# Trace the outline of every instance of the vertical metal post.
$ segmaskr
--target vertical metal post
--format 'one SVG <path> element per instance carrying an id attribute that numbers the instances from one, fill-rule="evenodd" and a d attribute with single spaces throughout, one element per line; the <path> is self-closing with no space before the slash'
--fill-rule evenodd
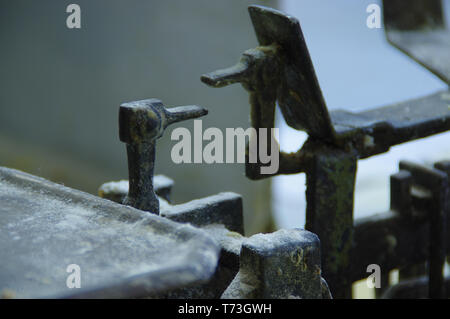
<path id="1" fill-rule="evenodd" d="M 447 187 L 441 184 L 441 188 L 436 189 L 436 194 L 433 200 L 433 205 L 430 220 L 430 252 L 429 275 L 429 298 L 434 299 L 441 298 L 441 299 L 445 298 L 444 273 L 443 275 L 446 256 L 446 226 L 445 201 L 446 194 L 445 193 Z M 447 184 L 446 179 L 441 182 Z"/>
<path id="2" fill-rule="evenodd" d="M 151 212 L 155 214 L 159 214 L 159 201 L 154 191 L 153 181 L 155 157 L 155 143 L 130 144 L 127 144 L 128 170 L 129 176 L 129 189 L 128 194 L 124 202 L 125 205 L 129 205 L 142 210 Z M 137 162 L 140 165 L 136 165 Z"/>
<path id="3" fill-rule="evenodd" d="M 390 209 L 396 212 L 405 218 L 410 219 L 412 215 L 413 209 L 411 190 L 413 182 L 412 174 L 406 170 L 401 170 L 397 173 L 390 176 Z M 419 277 L 426 274 L 426 263 L 421 263 L 419 264 L 409 265 L 399 269 L 399 281 L 401 281 Z"/>
<path id="4" fill-rule="evenodd" d="M 313 158 L 307 170 L 307 189 L 306 193 L 307 199 L 306 229 L 315 233 L 320 237 L 321 245 L 323 275 L 329 285 L 334 298 L 351 298 L 351 283 L 346 273 L 349 267 L 350 259 L 350 253 L 353 237 L 353 205 L 357 159 L 353 154 L 325 147 L 315 151 Z"/>
<path id="5" fill-rule="evenodd" d="M 448 181 L 447 174 L 439 170 L 429 168 L 406 161 L 400 161 L 400 169 L 405 169 L 411 172 L 415 184 L 430 191 L 431 195 L 431 203 L 429 219 L 430 226 L 429 243 L 429 298 L 433 299 L 444 298 L 445 294 L 444 285 L 444 269 L 446 254 L 446 218 Z"/>
<path id="6" fill-rule="evenodd" d="M 449 238 L 450 238 L 450 226 L 449 222 L 450 210 L 450 160 L 445 160 L 447 161 L 443 161 L 435 163 L 434 167 L 439 170 L 442 171 L 447 174 L 447 180 L 448 182 L 446 196 L 447 194 L 446 205 L 446 221 L 447 225 L 446 230 L 446 239 L 447 243 L 450 242 Z M 448 256 L 447 257 L 447 263 L 449 263 L 450 265 L 450 255 Z M 450 291 L 447 292 L 450 293 Z"/>

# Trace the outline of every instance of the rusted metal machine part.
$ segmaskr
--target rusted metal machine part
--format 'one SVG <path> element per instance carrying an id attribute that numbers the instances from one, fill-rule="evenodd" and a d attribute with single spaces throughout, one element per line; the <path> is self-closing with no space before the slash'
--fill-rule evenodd
<path id="1" fill-rule="evenodd" d="M 328 113 L 298 21 L 293 17 L 275 10 L 258 6 L 250 6 L 249 11 L 261 47 L 256 48 L 252 52 L 263 49 L 271 54 L 269 59 L 265 57 L 252 64 L 242 62 L 234 67 L 218 71 L 202 76 L 202 81 L 211 86 L 219 87 L 241 81 L 252 96 L 260 96 L 257 103 L 250 98 L 252 113 L 265 114 L 269 120 L 264 125 L 273 124 L 272 114 L 277 101 L 288 125 L 307 132 L 310 138 L 298 152 L 289 154 L 280 152 L 280 168 L 277 174 L 269 175 L 260 175 L 256 171 L 247 169 L 251 166 L 248 162 L 246 172 L 248 178 L 257 179 L 282 174 L 305 172 L 307 176 L 307 229 L 317 233 L 321 239 L 323 248 L 322 255 L 325 276 L 335 297 L 350 297 L 351 274 L 345 280 L 343 274 L 349 267 L 353 228 L 353 194 L 357 160 L 388 151 L 391 146 L 436 134 L 450 130 L 450 91 L 443 91 L 425 97 L 357 113 L 338 110 Z M 423 21 L 427 20 L 428 13 L 421 12 L 415 1 L 413 16 L 424 14 Z M 252 116 L 252 126 L 261 128 L 262 122 L 255 121 Z M 439 11 L 439 7 L 432 9 L 434 5 L 430 4 L 431 15 Z M 271 92 L 268 98 L 263 102 L 265 92 Z M 447 60 L 441 60 L 440 64 L 448 66 Z M 366 270 L 368 264 L 360 268 L 359 272 Z M 396 15 L 392 12 L 387 14 Z"/>
<path id="2" fill-rule="evenodd" d="M 429 286 L 428 284 L 429 278 L 425 276 L 423 277 L 417 277 L 413 279 L 410 279 L 399 282 L 399 283 L 388 288 L 385 293 L 380 297 L 383 299 L 423 299 L 427 297 L 429 290 Z M 445 289 L 447 292 L 446 298 L 450 298 L 450 281 L 450 277 L 445 277 Z"/>
<path id="3" fill-rule="evenodd" d="M 211 86 L 217 87 L 221 87 L 235 83 L 239 81 L 249 93 L 251 107 L 250 112 L 251 126 L 257 130 L 257 138 L 255 142 L 255 136 L 251 136 L 246 148 L 246 175 L 257 180 L 260 174 L 259 170 L 261 166 L 259 151 L 261 142 L 259 132 L 259 128 L 270 128 L 274 127 L 275 112 L 275 106 L 277 95 L 277 88 L 273 86 L 273 80 L 279 78 L 278 73 L 280 60 L 276 52 L 280 49 L 275 45 L 271 46 L 262 46 L 245 51 L 239 63 L 234 66 L 227 69 L 216 71 L 207 75 L 202 76 L 201 80 Z M 250 163 L 249 158 L 251 149 L 248 145 L 252 143 L 256 144 L 256 163 Z M 271 150 L 273 140 L 272 135 L 266 133 L 265 142 L 268 150 Z"/>
<path id="4" fill-rule="evenodd" d="M 258 234 L 243 240 L 240 252 L 240 269 L 233 281 L 221 297 L 228 299 L 257 298 L 273 298 L 290 299 L 294 298 L 305 299 L 329 299 L 331 295 L 326 283 L 321 276 L 320 243 L 318 238 L 315 234 L 299 229 L 286 230 L 285 229 L 269 234 Z"/>
<path id="5" fill-rule="evenodd" d="M 306 197 L 307 201 L 306 220 L 306 228 L 319 236 L 322 244 L 322 268 L 326 279 L 335 298 L 351 298 L 351 282 L 347 276 L 340 275 L 351 265 L 349 256 L 353 239 L 353 201 L 356 170 L 356 159 L 354 155 L 331 148 L 324 147 L 314 151 L 314 159 L 307 170 L 307 184 Z"/>
<path id="6" fill-rule="evenodd" d="M 411 190 L 413 183 L 412 178 L 413 180 L 412 174 L 406 170 L 400 170 L 398 173 L 391 175 L 390 180 L 391 198 L 390 209 L 407 218 L 412 214 L 413 205 L 412 201 Z M 398 280 L 401 282 L 407 280 L 418 278 L 426 274 L 426 262 L 421 262 L 423 263 L 409 265 L 399 268 Z M 376 289 L 377 297 L 379 298 L 383 297 L 386 289 L 389 288 L 389 284 L 388 280 L 389 274 L 388 272 L 383 272 L 382 275 L 384 279 L 384 283 L 380 289 Z"/>
<path id="7" fill-rule="evenodd" d="M 444 171 L 447 162 L 437 163 L 433 169 L 408 162 L 400 162 L 400 173 L 393 175 L 391 179 L 391 210 L 385 213 L 381 213 L 367 218 L 357 219 L 354 226 L 354 242 L 351 253 L 351 264 L 346 274 L 352 282 L 368 277 L 364 267 L 372 263 L 379 264 L 385 274 L 394 269 L 420 265 L 428 261 L 429 293 L 421 297 L 442 298 L 445 294 L 444 288 L 443 269 L 446 255 L 450 254 L 450 224 L 445 220 L 448 214 L 449 188 L 448 182 L 450 171 Z"/>
<path id="8" fill-rule="evenodd" d="M 160 100 L 154 99 L 149 99 L 121 104 L 119 112 L 119 135 L 122 142 L 126 143 L 127 147 L 129 179 L 129 191 L 124 204 L 132 206 L 138 209 L 154 213 L 159 215 L 159 202 L 154 191 L 153 184 L 153 179 L 155 156 L 155 144 L 157 139 L 161 137 L 167 126 L 173 123 L 203 116 L 207 114 L 207 110 L 198 106 L 184 106 L 166 109 Z"/>
<path id="9" fill-rule="evenodd" d="M 384 21 L 387 39 L 393 45 L 432 72 L 448 84 L 450 84 L 450 56 L 448 53 L 450 50 L 450 31 L 446 26 L 443 11 L 442 0 L 414 0 L 410 1 L 394 0 L 383 0 Z"/>
<path id="10" fill-rule="evenodd" d="M 441 0 L 411 0 L 406 3 L 400 0 L 383 0 L 383 10 L 384 22 L 386 29 L 392 29 L 404 31 L 417 30 L 423 30 L 425 31 L 434 29 L 443 28 L 445 25 L 442 2 Z"/>
<path id="11" fill-rule="evenodd" d="M 211 279 L 205 283 L 186 287 L 181 286 L 177 289 L 173 289 L 166 293 L 149 294 L 144 297 L 151 298 L 219 298 L 234 278 L 239 269 L 239 257 L 240 247 L 244 232 L 242 199 L 240 195 L 231 192 L 219 194 L 172 206 L 167 199 L 170 198 L 174 182 L 167 177 L 159 175 L 154 177 L 154 189 L 160 203 L 160 216 L 181 223 L 187 223 L 202 229 L 221 248 L 219 261 Z M 99 189 L 99 196 L 122 204 L 128 193 L 128 180 L 118 182 L 109 182 L 102 185 Z"/>
<path id="12" fill-rule="evenodd" d="M 171 205 L 161 198 L 161 216 L 122 205 L 56 184 L 34 176 L 10 169 L 0 168 L 0 228 L 2 269 L 0 273 L 0 291 L 3 296 L 23 298 L 184 298 L 219 298 L 227 291 L 244 288 L 238 280 L 237 274 L 244 264 L 247 270 L 256 269 L 258 275 L 253 284 L 258 297 L 263 298 L 299 297 L 304 298 L 332 298 L 325 280 L 321 277 L 319 240 L 315 234 L 301 230 L 283 230 L 273 234 L 257 235 L 247 239 L 243 235 L 242 197 L 233 193 L 223 193 L 178 205 Z M 66 268 L 68 264 L 78 264 L 82 272 L 82 289 L 71 290 L 65 286 L 67 275 Z M 102 186 L 101 196 L 122 202 L 127 182 L 123 182 L 120 186 L 108 184 Z M 168 187 L 168 192 L 173 184 L 169 179 L 160 177 L 160 190 Z M 249 298 L 250 294 L 233 297 Z"/>
<path id="13" fill-rule="evenodd" d="M 356 152 L 359 158 L 365 158 L 388 151 L 391 146 L 450 130 L 450 91 L 443 91 L 425 97 L 357 113 L 340 110 L 328 112 L 299 23 L 296 19 L 288 15 L 272 9 L 258 6 L 250 6 L 249 10 L 256 34 L 261 46 L 245 52 L 240 62 L 231 68 L 216 71 L 202 76 L 201 80 L 210 86 L 221 87 L 239 82 L 250 92 L 251 118 L 252 127 L 269 129 L 274 127 L 274 110 L 277 101 L 287 124 L 293 128 L 306 131 L 313 142 L 333 146 L 347 152 Z M 280 167 L 277 174 L 288 174 L 304 172 L 310 158 L 305 150 L 292 154 L 280 153 Z M 261 175 L 255 166 L 247 161 L 246 173 L 249 178 L 254 179 L 266 178 L 274 175 Z M 445 49 L 438 52 L 448 52 Z"/>
<path id="14" fill-rule="evenodd" d="M 161 216 L 177 222 L 191 224 L 204 230 L 221 248 L 219 263 L 213 276 L 208 282 L 198 285 L 176 289 L 164 294 L 149 294 L 148 298 L 291 298 L 331 298 L 331 294 L 326 281 L 321 276 L 320 244 L 317 236 L 309 232 L 301 230 L 284 230 L 271 234 L 260 234 L 247 238 L 243 236 L 243 222 L 242 199 L 239 195 L 232 193 L 222 193 L 216 195 L 177 205 L 170 205 L 161 199 Z M 125 195 L 126 187 L 121 188 L 121 195 L 117 196 L 117 188 L 105 187 L 113 183 L 108 183 L 101 186 L 103 196 L 116 199 L 119 203 Z M 244 274 L 253 273 L 251 284 Z M 255 273 L 255 267 L 260 267 L 260 273 Z M 112 191 L 115 196 L 111 196 L 108 190 Z M 122 181 L 122 186 L 128 183 Z M 155 186 L 156 193 L 159 188 Z M 250 283 L 252 288 L 249 290 Z"/>
<path id="15" fill-rule="evenodd" d="M 249 11 L 260 46 L 246 51 L 238 64 L 230 68 L 216 71 L 202 76 L 200 80 L 209 85 L 215 87 L 222 87 L 239 81 L 250 94 L 251 116 L 251 126 L 257 129 L 262 128 L 270 129 L 274 127 L 274 117 L 275 107 L 277 101 L 288 125 L 296 129 L 305 130 L 312 137 L 329 141 L 334 141 L 334 133 L 329 116 L 302 33 L 299 22 L 294 18 L 272 9 L 259 6 L 250 6 Z M 302 156 L 296 157 L 280 152 L 280 171 L 286 173 L 297 172 L 302 169 Z M 246 166 L 246 175 L 252 179 L 260 179 L 271 175 L 262 175 L 259 170 L 259 165 L 253 165 L 247 161 Z M 268 155 L 270 154 L 272 139 L 266 143 Z"/>
<path id="16" fill-rule="evenodd" d="M 239 195 L 232 193 L 223 193 L 177 205 L 171 205 L 164 199 L 169 199 L 173 184 L 172 180 L 164 176 L 159 176 L 149 188 L 159 196 L 154 195 L 155 200 L 161 205 L 160 216 L 167 218 L 180 223 L 188 223 L 202 229 L 221 247 L 220 259 L 215 272 L 211 279 L 207 283 L 189 287 L 181 287 L 164 294 L 149 294 L 147 298 L 219 298 L 227 288 L 233 280 L 233 287 L 237 287 L 241 284 L 235 279 L 242 256 L 241 247 L 248 240 L 244 237 L 242 199 Z M 321 276 L 319 243 L 317 238 L 310 242 L 309 238 L 314 235 L 307 232 L 310 236 L 303 235 L 299 237 L 295 235 L 299 231 L 295 231 L 291 236 L 279 236 L 277 234 L 263 235 L 263 240 L 255 240 L 253 245 L 255 249 L 262 245 L 262 250 L 272 247 L 280 248 L 269 250 L 275 256 L 269 261 L 280 270 L 284 269 L 284 274 L 269 272 L 261 273 L 257 286 L 265 292 L 259 297 L 282 297 L 289 291 L 304 298 L 331 297 L 325 280 Z M 122 105 L 119 119 L 121 141 L 129 141 L 131 136 L 138 136 L 137 141 L 147 140 L 161 135 L 165 127 L 164 120 L 170 116 L 164 114 L 166 111 L 159 100 L 152 99 Z M 121 203 L 127 203 L 124 199 L 129 198 L 132 191 L 133 182 L 125 181 L 104 183 L 99 189 L 99 196 Z M 296 248 L 299 244 L 306 249 L 305 254 L 290 256 L 297 263 L 293 269 L 286 269 L 277 256 L 286 247 Z M 153 167 L 154 157 L 142 157 L 138 167 Z M 259 267 L 258 259 L 245 263 L 252 268 Z M 310 267 L 302 272 L 295 271 L 301 264 Z M 195 107 L 193 116 L 203 113 L 201 109 Z M 311 282 L 306 274 L 312 274 L 316 280 Z M 314 251 L 315 259 L 309 256 L 309 251 Z M 297 279 L 293 284 L 287 279 Z M 141 195 L 148 189 L 140 189 Z M 241 295 L 240 298 L 247 298 L 251 296 Z M 128 127 L 137 123 L 138 127 Z M 147 187 L 141 183 L 137 187 Z M 147 183 L 153 183 L 151 178 Z M 135 162 L 130 166 L 136 166 Z M 149 105 L 152 109 L 148 110 Z"/>
<path id="17" fill-rule="evenodd" d="M 321 276 L 320 242 L 317 236 L 307 231 L 301 230 L 283 230 L 270 234 L 258 234 L 248 238 L 243 236 L 243 224 L 242 199 L 239 195 L 232 193 L 223 193 L 178 205 L 170 205 L 160 198 L 161 206 L 161 216 L 182 223 L 189 223 L 205 231 L 221 248 L 220 258 L 215 273 L 207 283 L 172 290 L 167 293 L 159 294 L 148 294 L 147 298 L 273 298 L 331 298 L 331 294 L 326 281 Z M 114 198 L 120 203 L 125 194 L 126 187 L 121 188 L 121 196 L 117 196 L 117 189 L 104 186 L 112 183 L 102 185 L 102 196 Z M 110 194 L 107 190 L 113 190 L 114 197 Z M 122 184 L 127 185 L 125 180 Z"/>
<path id="18" fill-rule="evenodd" d="M 171 196 L 171 193 L 174 182 L 166 176 L 159 175 L 155 177 L 155 181 L 159 181 L 159 183 L 155 183 L 154 188 L 161 204 L 160 215 L 177 222 L 184 223 L 188 223 L 200 227 L 208 227 L 215 224 L 225 226 L 229 231 L 238 233 L 242 235 L 244 232 L 242 202 L 241 196 L 235 193 L 229 192 L 225 192 L 180 204 L 173 205 L 166 199 Z M 99 189 L 99 196 L 116 202 L 121 204 L 126 196 L 128 191 L 128 181 L 121 181 L 119 182 L 109 182 L 102 185 Z M 169 184 L 170 186 L 167 193 L 163 193 L 165 197 L 158 195 Z"/>
<path id="19" fill-rule="evenodd" d="M 443 132 L 450 130 L 450 91 L 440 91 L 431 95 L 370 110 L 358 113 L 351 113 L 346 111 L 338 110 L 331 112 L 331 117 L 338 136 L 339 143 L 345 149 L 357 151 L 359 160 L 365 158 L 386 152 L 392 146 Z"/>
<path id="20" fill-rule="evenodd" d="M 173 222 L 164 218 L 88 194 L 18 171 L 0 167 L 0 296 L 7 295 L 12 298 L 125 298 L 144 297 L 150 294 L 160 294 L 194 284 L 199 285 L 211 279 L 216 271 L 220 247 L 208 234 L 192 226 Z M 81 289 L 70 289 L 66 284 L 69 274 L 65 268 L 74 263 L 80 267 Z"/>
<path id="21" fill-rule="evenodd" d="M 429 215 L 428 217 L 430 230 L 429 243 L 429 260 L 428 264 L 429 272 L 429 298 L 444 298 L 444 269 L 446 257 L 446 243 L 448 196 L 448 177 L 446 173 L 435 169 L 431 169 L 408 162 L 400 162 L 400 169 L 409 171 L 413 177 L 413 185 L 423 188 L 431 192 L 431 200 L 428 207 Z"/>
<path id="22" fill-rule="evenodd" d="M 198 227 L 207 233 L 221 248 L 219 261 L 215 272 L 211 279 L 206 283 L 199 285 L 177 289 L 169 292 L 168 294 L 149 296 L 153 298 L 219 298 L 223 292 L 232 281 L 239 269 L 239 255 L 241 243 L 244 238 L 243 212 L 242 199 L 240 195 L 228 192 L 215 195 L 177 205 L 170 205 L 166 204 L 161 207 L 161 216 L 180 223 L 187 223 Z"/>
<path id="23" fill-rule="evenodd" d="M 107 199 L 114 201 L 121 204 L 123 203 L 128 193 L 129 187 L 129 180 L 122 180 L 120 181 L 103 183 L 98 190 L 98 196 Z M 173 180 L 163 175 L 155 175 L 153 179 L 153 186 L 155 194 L 159 197 L 170 203 L 171 201 L 171 193 L 174 182 Z"/>
<path id="24" fill-rule="evenodd" d="M 446 173 L 448 177 L 448 182 L 450 186 L 450 160 L 445 160 L 447 161 L 441 161 L 437 163 L 433 166 L 437 169 Z M 446 200 L 447 206 L 446 210 L 447 212 L 447 216 L 446 214 L 447 220 L 447 224 L 450 224 L 450 190 L 448 190 L 447 195 L 447 202 Z M 447 255 L 447 263 L 449 263 L 450 265 L 450 253 L 448 254 Z M 450 237 L 450 229 L 448 229 L 447 232 L 447 237 Z M 447 250 L 450 250 L 450 242 L 448 242 L 447 245 Z M 450 290 L 448 292 L 450 295 Z"/>

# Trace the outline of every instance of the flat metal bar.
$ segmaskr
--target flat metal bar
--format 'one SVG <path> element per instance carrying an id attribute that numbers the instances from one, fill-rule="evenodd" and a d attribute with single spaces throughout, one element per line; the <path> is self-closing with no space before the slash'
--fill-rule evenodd
<path id="1" fill-rule="evenodd" d="M 386 29 L 391 30 L 418 30 L 444 28 L 444 19 L 442 1 L 440 0 L 410 0 L 406 1 L 402 0 L 383 0 L 383 16 Z"/>
<path id="2" fill-rule="evenodd" d="M 360 159 L 365 158 L 385 152 L 392 146 L 417 139 L 444 132 L 450 130 L 450 91 L 445 90 L 437 92 L 428 96 L 366 111 L 358 113 L 353 113 L 341 110 L 337 110 L 330 113 L 333 124 L 335 128 L 338 139 L 344 143 L 352 140 L 353 147 L 358 151 Z"/>
<path id="3" fill-rule="evenodd" d="M 449 85 L 450 83 L 450 30 L 443 29 L 441 30 L 415 31 L 387 31 L 386 33 L 388 41 L 395 47 L 426 68 Z"/>
<path id="4" fill-rule="evenodd" d="M 450 30 L 446 29 L 442 1 L 440 0 L 383 0 L 383 14 L 387 40 L 395 47 L 426 68 L 447 83 L 450 83 Z"/>
<path id="5" fill-rule="evenodd" d="M 382 299 L 421 299 L 426 298 L 429 288 L 428 286 L 429 278 L 425 276 L 421 277 L 402 281 L 397 284 L 392 286 L 383 294 Z M 445 298 L 450 298 L 450 277 L 445 277 L 445 282 L 444 282 L 446 290 Z"/>
<path id="6" fill-rule="evenodd" d="M 384 272 L 410 265 L 426 262 L 429 257 L 429 245 L 430 231 L 429 223 L 425 222 L 412 222 L 401 216 L 397 212 L 391 211 L 368 217 L 355 220 L 354 227 L 354 239 L 352 248 L 350 253 L 351 259 L 350 265 L 346 273 L 353 282 L 367 277 L 366 267 L 371 264 L 378 264 Z M 446 254 L 450 255 L 450 228 L 447 223 L 446 248 Z"/>
<path id="7" fill-rule="evenodd" d="M 405 170 L 400 170 L 399 172 L 390 176 L 390 190 L 391 198 L 390 209 L 399 213 L 406 216 L 410 214 L 412 207 L 411 186 L 412 188 L 412 177 L 411 173 Z"/>
<path id="8" fill-rule="evenodd" d="M 448 178 L 449 184 L 450 182 L 450 160 L 446 160 L 435 163 L 434 167 L 437 169 L 446 173 Z M 446 209 L 447 219 L 447 223 L 449 223 L 450 209 L 450 188 L 447 192 L 447 198 L 446 202 L 447 206 Z M 450 254 L 448 254 L 447 257 L 447 263 L 450 263 Z M 450 235 L 449 233 L 446 234 Z M 447 292 L 450 293 L 450 291 Z"/>
<path id="9" fill-rule="evenodd" d="M 275 43 L 281 47 L 283 51 L 284 66 L 278 83 L 280 86 L 278 100 L 278 104 L 288 125 L 296 129 L 305 130 L 310 136 L 331 141 L 334 140 L 334 132 L 326 105 L 302 31 L 298 20 L 294 17 L 279 11 L 269 8 L 255 5 L 249 7 L 249 11 L 256 35 L 260 44 L 266 46 Z"/>
<path id="10" fill-rule="evenodd" d="M 350 266 L 347 270 L 347 275 L 353 282 L 368 277 L 366 270 L 368 265 L 373 264 L 378 264 L 383 272 L 388 272 L 394 269 L 413 264 L 417 264 L 427 260 L 429 252 L 428 248 L 429 228 L 427 223 L 414 223 L 403 217 L 393 210 L 368 217 L 355 220 L 354 227 L 354 239 L 352 249 L 350 254 L 351 260 Z"/>

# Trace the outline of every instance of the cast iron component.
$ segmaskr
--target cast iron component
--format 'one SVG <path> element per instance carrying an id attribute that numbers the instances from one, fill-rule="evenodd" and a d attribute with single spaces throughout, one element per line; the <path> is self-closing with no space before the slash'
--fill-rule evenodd
<path id="1" fill-rule="evenodd" d="M 220 258 L 215 273 L 208 282 L 194 287 L 180 287 L 165 294 L 151 294 L 147 297 L 156 298 L 219 298 L 235 276 L 239 269 L 239 254 L 244 232 L 242 197 L 236 193 L 226 192 L 176 205 L 172 205 L 161 199 L 160 216 L 181 223 L 188 223 L 205 231 L 221 247 Z M 99 195 L 121 204 L 128 191 L 128 185 L 127 181 L 105 183 L 100 188 Z M 155 190 L 158 195 L 162 189 L 170 183 L 172 187 L 174 182 L 165 176 L 155 177 Z M 169 190 L 167 197 L 171 195 Z"/>
<path id="2" fill-rule="evenodd" d="M 313 149 L 305 147 L 295 153 L 288 154 L 280 151 L 280 162 L 278 174 L 289 174 L 307 171 L 310 160 L 318 145 L 328 145 L 356 155 L 361 159 L 388 151 L 391 146 L 450 130 L 450 91 L 444 91 L 425 97 L 358 113 L 339 110 L 328 112 L 298 20 L 291 16 L 273 9 L 257 6 L 250 6 L 249 11 L 260 46 L 246 51 L 238 64 L 230 68 L 216 71 L 202 76 L 201 80 L 210 86 L 219 87 L 239 82 L 250 92 L 251 116 L 251 124 L 253 128 L 274 128 L 274 112 L 277 101 L 287 125 L 308 133 L 310 143 L 305 143 Z M 272 176 L 259 174 L 258 167 L 247 162 L 246 167 L 247 176 L 252 179 L 266 178 Z M 448 50 L 439 50 L 447 55 Z M 267 145 L 270 151 L 270 140 Z"/>
<path id="3" fill-rule="evenodd" d="M 299 229 L 283 229 L 270 234 L 257 234 L 243 240 L 240 252 L 240 269 L 233 281 L 221 297 L 227 299 L 268 298 L 293 299 L 324 299 L 332 298 L 327 285 L 321 276 L 320 257 L 320 241 L 316 235 L 307 231 Z"/>
<path id="4" fill-rule="evenodd" d="M 320 89 L 299 23 L 295 18 L 275 10 L 260 6 L 249 6 L 249 12 L 260 46 L 246 51 L 238 64 L 230 68 L 216 71 L 202 76 L 201 80 L 210 86 L 219 87 L 240 82 L 250 95 L 251 114 L 251 126 L 256 129 L 263 128 L 270 129 L 274 127 L 275 106 L 277 101 L 288 125 L 299 130 L 304 130 L 312 137 L 331 142 L 335 140 L 335 135 L 322 93 Z M 246 175 L 253 180 L 271 176 L 261 174 L 259 168 L 261 163 L 253 164 L 246 161 Z M 278 173 L 290 173 L 290 163 L 294 155 L 280 152 L 280 168 Z M 271 143 L 276 142 L 271 135 L 267 133 L 267 150 L 270 155 Z"/>
<path id="5" fill-rule="evenodd" d="M 354 232 L 353 217 L 353 202 L 357 160 L 386 152 L 392 146 L 450 130 L 450 91 L 446 90 L 424 97 L 357 113 L 340 110 L 328 112 L 314 70 L 299 22 L 291 16 L 272 9 L 259 6 L 250 6 L 249 11 L 260 46 L 247 52 L 236 66 L 202 76 L 202 81 L 211 86 L 219 87 L 240 81 L 250 93 L 252 127 L 272 128 L 276 102 L 278 102 L 286 123 L 293 128 L 306 131 L 309 137 L 301 149 L 294 153 L 280 152 L 279 171 L 273 175 L 305 172 L 307 179 L 307 205 L 306 228 L 319 236 L 322 244 L 322 265 L 324 274 L 335 297 L 340 298 L 350 298 L 353 279 L 347 272 L 357 255 L 353 255 Z M 252 179 L 268 178 L 272 175 L 261 175 L 252 163 L 246 163 L 246 175 Z M 441 45 L 439 52 L 445 55 L 445 59 L 435 59 L 441 68 L 449 68 L 447 49 Z M 427 20 L 428 13 L 423 12 L 415 6 L 420 1 L 414 1 L 412 17 L 424 15 L 423 21 Z M 424 5 L 425 1 L 421 1 L 425 8 L 431 8 L 431 16 L 437 16 L 434 4 Z M 367 264 L 358 271 L 366 271 Z M 441 25 L 440 20 L 436 18 L 436 24 Z"/>
<path id="6" fill-rule="evenodd" d="M 380 297 L 383 299 L 422 299 L 428 294 L 429 290 L 429 278 L 425 276 L 417 277 L 399 282 L 399 283 L 388 288 L 385 293 Z M 450 291 L 450 277 L 445 277 L 445 287 L 446 291 Z"/>
<path id="7" fill-rule="evenodd" d="M 20 298 L 132 298 L 164 293 L 187 286 L 207 282 L 215 273 L 219 257 L 219 247 L 216 241 L 202 231 L 192 226 L 173 222 L 164 218 L 88 194 L 18 171 L 0 167 L 0 297 Z M 80 266 L 80 289 L 70 289 L 66 284 L 70 273 L 65 270 L 72 264 Z"/>
<path id="8" fill-rule="evenodd" d="M 159 201 L 155 193 L 153 185 L 153 179 L 155 156 L 155 146 L 156 140 L 162 136 L 164 131 L 170 124 L 186 120 L 203 116 L 207 114 L 207 110 L 199 106 L 183 106 L 167 109 L 160 100 L 154 99 L 149 99 L 121 104 L 119 114 L 119 132 L 120 140 L 126 144 L 127 148 L 129 179 L 129 189 L 128 194 L 124 202 L 125 205 L 129 205 L 141 210 L 147 211 L 155 214 L 159 214 Z"/>
<path id="9" fill-rule="evenodd" d="M 383 0 L 384 22 L 387 40 L 394 46 L 419 63 L 448 84 L 450 84 L 450 31 L 447 27 L 444 15 L 443 5 L 441 0 L 412 0 L 408 1 L 396 0 Z"/>
<path id="10" fill-rule="evenodd" d="M 402 160 L 399 165 L 400 171 L 391 176 L 391 211 L 364 218 L 356 219 L 354 226 L 354 240 L 350 254 L 352 262 L 346 274 L 352 282 L 368 277 L 365 271 L 366 266 L 373 263 L 378 264 L 386 275 L 393 269 L 407 270 L 412 276 L 404 276 L 410 280 L 424 275 L 428 272 L 428 279 L 426 279 L 426 293 L 422 293 L 420 297 L 440 298 L 449 297 L 450 291 L 445 291 L 443 271 L 446 255 L 450 255 L 450 225 L 447 221 L 449 210 L 449 181 L 448 161 L 440 162 L 431 167 L 416 164 Z M 388 289 L 387 295 L 392 294 L 392 289 Z M 427 270 L 422 266 L 427 262 Z"/>
<path id="11" fill-rule="evenodd" d="M 105 183 L 100 186 L 98 190 L 98 196 L 114 201 L 118 203 L 123 203 L 128 193 L 129 187 L 129 180 L 121 180 L 119 181 L 114 181 Z M 174 184 L 173 180 L 163 175 L 155 175 L 153 179 L 153 183 L 154 191 L 158 197 L 165 200 L 170 203 L 171 201 L 170 195 Z"/>

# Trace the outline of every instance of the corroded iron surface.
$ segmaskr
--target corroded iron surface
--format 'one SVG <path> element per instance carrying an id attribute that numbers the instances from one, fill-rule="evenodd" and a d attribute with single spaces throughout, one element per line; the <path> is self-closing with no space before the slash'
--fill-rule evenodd
<path id="1" fill-rule="evenodd" d="M 281 298 L 316 299 L 329 298 L 330 296 L 326 282 L 321 278 L 320 257 L 320 243 L 318 238 L 315 234 L 299 229 L 288 230 L 284 229 L 270 234 L 258 234 L 243 240 L 240 255 L 240 269 L 233 281 L 224 293 L 221 298 Z"/>
<path id="2" fill-rule="evenodd" d="M 11 297 L 22 298 L 64 297 L 111 298 L 138 297 L 165 292 L 191 284 L 205 282 L 214 274 L 218 260 L 219 248 L 215 241 L 201 231 L 189 225 L 176 223 L 155 215 L 124 206 L 29 175 L 15 170 L 0 168 L 0 290 Z M 81 270 L 81 289 L 69 289 L 66 285 L 67 276 L 66 267 L 71 264 L 78 264 Z"/>
<path id="3" fill-rule="evenodd" d="M 199 106 L 183 106 L 167 109 L 159 99 L 149 99 L 145 100 L 137 101 L 122 104 L 119 110 L 119 136 L 121 141 L 126 143 L 128 160 L 129 184 L 129 192 L 124 200 L 124 204 L 132 206 L 138 209 L 150 212 L 155 214 L 159 214 L 159 202 L 154 189 L 153 180 L 155 160 L 155 146 L 156 140 L 162 136 L 166 128 L 171 124 L 189 119 L 200 117 L 207 114 L 207 110 Z"/>

